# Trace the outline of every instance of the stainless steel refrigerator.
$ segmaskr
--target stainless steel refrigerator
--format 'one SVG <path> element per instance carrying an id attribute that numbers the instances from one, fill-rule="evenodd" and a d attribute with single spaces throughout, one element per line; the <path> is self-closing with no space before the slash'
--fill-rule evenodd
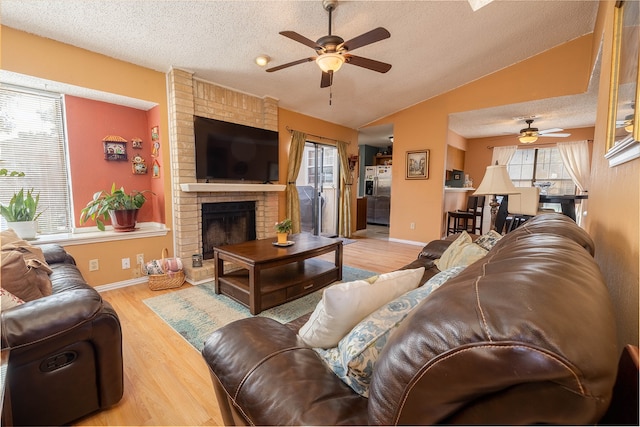
<path id="1" fill-rule="evenodd" d="M 391 179 L 392 166 L 366 166 L 365 171 L 365 194 L 367 198 L 367 222 L 372 224 L 389 225 L 390 209 Z"/>

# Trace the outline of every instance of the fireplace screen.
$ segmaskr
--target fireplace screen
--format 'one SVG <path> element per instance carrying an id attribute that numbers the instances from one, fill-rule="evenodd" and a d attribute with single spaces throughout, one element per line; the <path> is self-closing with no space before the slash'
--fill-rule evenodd
<path id="1" fill-rule="evenodd" d="M 202 204 L 202 251 L 204 259 L 213 259 L 213 247 L 218 246 L 240 243 L 250 240 L 256 240 L 255 213 L 255 201 L 241 202 L 207 203 Z"/>

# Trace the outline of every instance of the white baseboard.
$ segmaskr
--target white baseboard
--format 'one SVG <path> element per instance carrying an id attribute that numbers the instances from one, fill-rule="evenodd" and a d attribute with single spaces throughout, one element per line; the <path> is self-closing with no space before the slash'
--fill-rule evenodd
<path id="1" fill-rule="evenodd" d="M 99 292 L 103 292 L 107 291 L 126 287 L 148 282 L 148 277 L 140 277 L 138 278 L 130 279 L 123 281 L 116 282 L 108 284 L 96 286 L 95 289 Z"/>
<path id="2" fill-rule="evenodd" d="M 416 241 L 406 240 L 394 238 L 391 238 L 391 237 L 387 240 L 394 242 L 408 244 L 416 246 L 425 246 L 426 244 L 427 243 Z"/>

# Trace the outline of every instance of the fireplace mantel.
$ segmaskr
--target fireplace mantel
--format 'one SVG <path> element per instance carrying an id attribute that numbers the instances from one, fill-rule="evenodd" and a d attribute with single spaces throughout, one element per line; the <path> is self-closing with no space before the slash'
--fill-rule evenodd
<path id="1" fill-rule="evenodd" d="M 279 192 L 284 191 L 286 186 L 281 184 L 260 184 L 228 183 L 184 183 L 179 185 L 183 192 Z"/>

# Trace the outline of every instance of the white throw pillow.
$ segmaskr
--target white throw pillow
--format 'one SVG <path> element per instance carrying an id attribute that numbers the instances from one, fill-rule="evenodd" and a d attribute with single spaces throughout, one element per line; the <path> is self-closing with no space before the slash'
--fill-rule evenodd
<path id="1" fill-rule="evenodd" d="M 420 285 L 420 281 L 424 273 L 424 267 L 410 270 L 400 270 L 380 275 L 375 282 L 371 283 L 365 280 L 336 284 L 325 289 L 322 298 L 311 315 L 309 320 L 299 329 L 298 334 L 306 344 L 311 347 L 326 348 L 333 347 L 357 324 L 368 315 L 383 305 Z"/>
<path id="2" fill-rule="evenodd" d="M 434 263 L 440 271 L 444 271 L 454 267 L 461 266 L 465 267 L 482 258 L 487 254 L 487 250 L 472 242 L 471 238 L 466 231 L 463 231 L 459 237 L 447 248 L 440 258 L 435 260 Z"/>

